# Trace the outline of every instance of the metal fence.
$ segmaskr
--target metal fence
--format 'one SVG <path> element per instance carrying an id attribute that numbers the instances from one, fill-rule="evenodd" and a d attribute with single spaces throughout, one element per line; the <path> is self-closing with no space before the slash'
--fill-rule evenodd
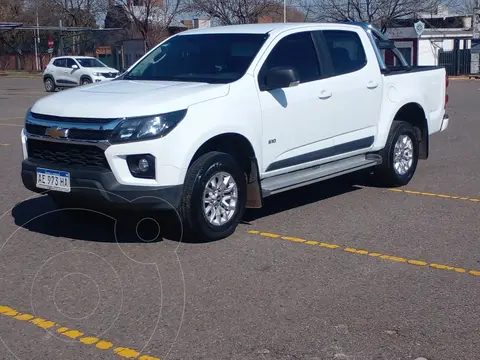
<path id="1" fill-rule="evenodd" d="M 439 49 L 439 66 L 444 66 L 448 75 L 451 76 L 466 75 L 471 73 L 471 49 L 456 49 L 449 51 L 444 51 L 443 49 Z"/>

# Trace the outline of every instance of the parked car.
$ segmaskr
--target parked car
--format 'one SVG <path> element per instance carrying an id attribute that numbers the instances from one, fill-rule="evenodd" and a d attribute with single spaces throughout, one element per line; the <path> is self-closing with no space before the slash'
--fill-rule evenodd
<path id="1" fill-rule="evenodd" d="M 111 80 L 119 75 L 119 71 L 106 65 L 99 60 L 93 57 L 81 56 L 63 56 L 52 58 L 44 71 L 43 76 L 44 85 L 47 92 L 54 92 L 58 88 L 65 88 Z"/>
<path id="2" fill-rule="evenodd" d="M 429 157 L 429 137 L 447 128 L 450 120 L 446 113 L 448 79 L 444 68 L 433 66 L 409 66 L 394 44 L 372 26 L 356 23 L 272 24 L 224 26 L 191 30 L 174 35 L 148 52 L 116 80 L 56 94 L 40 99 L 28 110 L 22 136 L 23 151 L 22 182 L 31 191 L 48 193 L 59 207 L 70 206 L 83 199 L 93 204 L 157 210 L 175 209 L 182 218 L 185 234 L 213 240 L 226 237 L 234 232 L 246 208 L 260 208 L 267 196 L 363 169 L 369 169 L 380 182 L 390 187 L 407 185 L 413 177 L 419 160 Z M 398 59 L 395 66 L 386 66 L 382 51 L 391 51 Z"/>

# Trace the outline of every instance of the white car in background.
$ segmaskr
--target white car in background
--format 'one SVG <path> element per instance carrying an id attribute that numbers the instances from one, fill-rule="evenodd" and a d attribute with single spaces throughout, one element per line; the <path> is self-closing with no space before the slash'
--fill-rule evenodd
<path id="1" fill-rule="evenodd" d="M 111 80 L 115 78 L 119 75 L 119 71 L 106 65 L 94 57 L 80 56 L 64 56 L 51 59 L 43 74 L 44 85 L 47 92 L 54 92 L 58 88 L 65 88 Z"/>

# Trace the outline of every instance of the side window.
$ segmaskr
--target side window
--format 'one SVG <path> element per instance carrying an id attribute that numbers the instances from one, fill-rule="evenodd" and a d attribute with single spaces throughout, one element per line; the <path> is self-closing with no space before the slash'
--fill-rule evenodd
<path id="1" fill-rule="evenodd" d="M 67 58 L 66 61 L 66 66 L 67 68 L 71 68 L 73 65 L 77 65 L 73 59 L 69 58 Z"/>
<path id="2" fill-rule="evenodd" d="M 53 65 L 57 67 L 66 67 L 66 63 L 65 59 L 58 59 L 54 61 Z"/>
<path id="3" fill-rule="evenodd" d="M 268 70 L 275 67 L 293 67 L 297 72 L 300 78 L 300 83 L 305 83 L 321 79 L 320 78 L 320 70 L 319 63 L 316 51 L 310 32 L 302 32 L 289 35 L 279 41 L 268 56 L 260 72 L 260 82 L 262 79 L 262 75 Z"/>
<path id="4" fill-rule="evenodd" d="M 334 72 L 334 75 L 340 75 L 356 71 L 361 69 L 366 65 L 367 60 L 361 39 L 356 32 L 343 30 L 324 30 L 323 33 L 331 58 Z"/>

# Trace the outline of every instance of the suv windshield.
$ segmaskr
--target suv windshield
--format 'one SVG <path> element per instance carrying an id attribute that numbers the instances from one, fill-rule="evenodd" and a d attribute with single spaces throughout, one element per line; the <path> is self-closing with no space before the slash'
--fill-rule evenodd
<path id="1" fill-rule="evenodd" d="M 198 35 L 178 35 L 171 38 L 156 48 L 125 75 L 124 80 L 149 80 L 182 81 L 216 83 L 228 83 L 238 80 L 243 76 L 266 39 L 267 34 L 202 34 Z"/>
<path id="2" fill-rule="evenodd" d="M 75 58 L 82 67 L 92 68 L 93 67 L 105 67 L 107 66 L 98 60 L 93 58 Z"/>

